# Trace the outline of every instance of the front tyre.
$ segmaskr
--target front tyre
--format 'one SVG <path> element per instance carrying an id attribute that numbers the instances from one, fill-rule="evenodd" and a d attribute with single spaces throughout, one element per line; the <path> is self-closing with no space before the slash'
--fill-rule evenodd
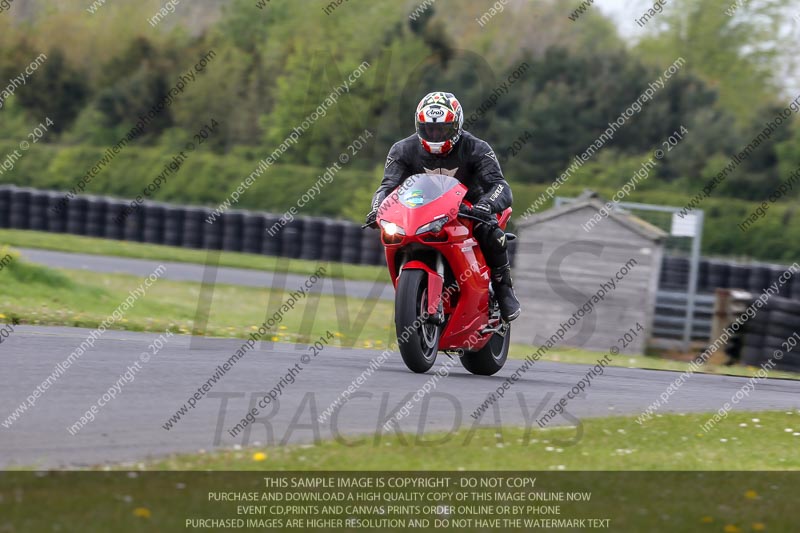
<path id="1" fill-rule="evenodd" d="M 428 296 L 427 291 L 427 274 L 420 270 L 403 270 L 400 276 L 397 287 L 395 305 L 395 319 L 399 350 L 406 366 L 415 373 L 425 373 L 434 365 L 437 354 L 441 330 L 440 326 L 427 321 Z"/>
<path id="2" fill-rule="evenodd" d="M 506 324 L 505 334 L 495 333 L 486 345 L 481 349 L 477 351 L 465 352 L 460 358 L 462 365 L 472 374 L 488 376 L 497 373 L 505 364 L 510 346 L 511 326 Z"/>

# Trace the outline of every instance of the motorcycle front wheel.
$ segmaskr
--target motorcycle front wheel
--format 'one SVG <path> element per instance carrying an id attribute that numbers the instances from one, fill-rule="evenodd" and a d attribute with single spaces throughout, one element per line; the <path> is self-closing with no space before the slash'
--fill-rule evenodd
<path id="1" fill-rule="evenodd" d="M 460 358 L 462 365 L 472 374 L 488 376 L 497 373 L 504 365 L 506 361 L 510 345 L 510 332 L 511 328 L 510 324 L 505 326 L 505 330 L 504 335 L 500 333 L 495 333 L 489 341 L 482 349 L 475 351 L 467 351 Z"/>
<path id="2" fill-rule="evenodd" d="M 395 305 L 395 319 L 399 350 L 406 366 L 415 373 L 425 373 L 435 364 L 441 332 L 441 326 L 427 321 L 428 296 L 427 291 L 427 274 L 420 270 L 403 270 L 400 276 L 397 286 Z"/>

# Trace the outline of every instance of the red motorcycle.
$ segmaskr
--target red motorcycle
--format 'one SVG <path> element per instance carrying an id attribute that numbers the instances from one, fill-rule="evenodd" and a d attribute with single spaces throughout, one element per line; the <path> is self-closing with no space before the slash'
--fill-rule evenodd
<path id="1" fill-rule="evenodd" d="M 406 179 L 379 207 L 376 224 L 380 229 L 389 271 L 396 290 L 395 319 L 399 349 L 406 366 L 414 372 L 423 373 L 432 367 L 439 351 L 458 355 L 463 366 L 472 374 L 491 375 L 499 371 L 506 361 L 510 342 L 510 324 L 503 322 L 490 285 L 490 271 L 472 231 L 474 223 L 484 221 L 465 212 L 460 206 L 472 207 L 464 200 L 468 189 L 454 177 L 436 174 L 417 174 Z M 510 207 L 497 216 L 497 223 L 504 231 L 511 214 Z M 516 238 L 511 234 L 506 234 L 509 240 Z"/>

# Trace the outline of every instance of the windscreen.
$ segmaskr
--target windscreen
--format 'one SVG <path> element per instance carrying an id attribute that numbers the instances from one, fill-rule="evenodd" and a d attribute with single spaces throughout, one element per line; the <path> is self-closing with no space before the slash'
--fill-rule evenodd
<path id="1" fill-rule="evenodd" d="M 407 207 L 414 208 L 426 205 L 437 199 L 460 183 L 458 180 L 450 176 L 435 174 L 417 174 L 406 179 L 398 190 L 400 202 Z"/>

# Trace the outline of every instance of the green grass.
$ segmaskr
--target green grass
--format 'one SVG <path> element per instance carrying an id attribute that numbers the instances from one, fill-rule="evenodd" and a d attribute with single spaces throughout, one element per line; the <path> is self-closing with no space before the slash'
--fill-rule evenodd
<path id="1" fill-rule="evenodd" d="M 732 413 L 718 428 L 705 435 L 699 427 L 709 415 L 664 415 L 639 427 L 631 416 L 584 420 L 580 439 L 576 428 L 537 429 L 491 428 L 425 436 L 426 441 L 444 440 L 437 445 L 417 443 L 412 435 L 384 437 L 351 447 L 330 440 L 308 445 L 230 450 L 178 456 L 138 465 L 137 469 L 158 471 L 138 474 L 141 480 L 131 482 L 107 472 L 100 479 L 80 478 L 76 481 L 51 479 L 28 481 L 27 495 L 35 490 L 50 497 L 48 502 L 77 522 L 80 518 L 78 494 L 124 493 L 131 495 L 125 503 L 111 501 L 94 512 L 92 524 L 125 524 L 132 531 L 174 523 L 179 528 L 178 516 L 234 516 L 238 505 L 207 501 L 208 492 L 255 490 L 296 494 L 304 489 L 265 489 L 261 472 L 294 472 L 288 476 L 297 480 L 299 471 L 314 472 L 334 471 L 387 472 L 383 479 L 391 478 L 391 472 L 413 472 L 402 477 L 418 477 L 418 473 L 463 471 L 468 478 L 473 471 L 513 471 L 516 477 L 536 478 L 536 491 L 589 492 L 592 498 L 579 504 L 561 503 L 556 518 L 592 517 L 611 518 L 610 531 L 640 532 L 645 531 L 695 532 L 796 531 L 796 475 L 792 471 L 800 470 L 800 455 L 794 452 L 800 439 L 800 411 L 782 412 Z M 451 482 L 450 489 L 414 490 L 425 493 L 468 493 L 471 507 L 484 504 L 478 517 L 502 511 L 487 505 L 492 499 L 477 501 L 473 493 L 515 493 L 515 489 L 460 489 Z M 28 503 L 29 513 L 22 515 L 35 524 L 35 508 Z M 356 492 L 378 493 L 395 492 L 391 489 L 364 489 Z M 456 503 L 447 496 L 436 496 L 436 502 Z M 540 518 L 527 510 L 513 516 Z M 329 507 L 326 517 L 341 515 Z M 488 530 L 472 526 L 463 531 Z M 115 468 L 129 471 L 132 465 Z"/>
<path id="2" fill-rule="evenodd" d="M 656 470 L 754 470 L 800 470 L 800 454 L 796 453 L 800 438 L 800 410 L 796 411 L 732 412 L 710 432 L 704 433 L 700 426 L 709 419 L 709 414 L 659 415 L 642 425 L 637 424 L 634 417 L 590 418 L 583 420 L 583 428 L 563 427 L 549 429 L 505 427 L 423 435 L 419 440 L 415 435 L 363 436 L 360 445 L 347 446 L 331 439 L 308 445 L 228 450 L 212 453 L 179 455 L 144 465 L 147 470 L 362 470 L 366 471 L 403 470 L 601 470 L 605 471 Z"/>
<path id="3" fill-rule="evenodd" d="M 207 251 L 168 246 L 73 235 L 22 230 L 0 229 L 0 242 L 20 248 L 32 248 L 66 252 L 78 252 L 88 254 L 188 263 L 205 264 L 207 260 Z M 255 254 L 221 251 L 220 255 L 219 266 L 269 271 L 279 271 L 283 268 L 294 274 L 311 275 L 323 263 L 309 260 L 282 258 Z M 388 271 L 383 267 L 337 263 L 329 271 L 329 277 L 333 277 L 351 280 L 380 281 L 389 282 Z"/>
<path id="4" fill-rule="evenodd" d="M 0 478 L 0 520 L 11 525 L 10 531 L 140 532 L 185 530 L 186 517 L 243 518 L 239 505 L 265 506 L 259 518 L 367 517 L 380 506 L 392 505 L 391 517 L 437 518 L 435 511 L 422 511 L 431 504 L 468 505 L 473 513 L 455 513 L 449 518 L 611 518 L 610 532 L 660 531 L 702 533 L 742 533 L 746 531 L 796 532 L 797 473 L 800 457 L 795 451 L 800 438 L 784 429 L 800 429 L 800 411 L 786 412 L 732 413 L 716 430 L 704 435 L 699 427 L 708 415 L 667 415 L 638 426 L 631 417 L 585 419 L 581 438 L 573 446 L 561 442 L 575 438 L 576 428 L 525 431 L 521 428 L 497 428 L 457 432 L 440 445 L 416 444 L 411 436 L 392 436 L 361 446 L 347 446 L 330 440 L 314 444 L 181 455 L 146 463 L 97 468 L 90 472 L 8 472 Z M 365 473 L 358 477 L 382 478 L 387 485 L 364 489 L 297 488 L 291 485 L 306 472 L 314 478 L 341 479 L 347 475 L 327 473 L 342 470 Z M 579 493 L 589 496 L 581 502 L 501 502 L 492 494 Z M 387 480 L 415 478 L 437 471 L 452 479 L 448 488 L 393 489 Z M 492 489 L 463 485 L 458 479 L 498 477 L 504 469 L 517 479 L 536 480 L 532 488 L 510 488 L 503 483 Z M 342 492 L 345 499 L 329 503 L 291 499 L 287 496 Z M 221 501 L 220 494 L 268 493 L 279 500 Z M 417 493 L 423 500 L 387 504 L 386 494 Z M 348 500 L 351 493 L 379 495 L 378 501 Z M 286 479 L 286 489 L 265 484 L 266 479 Z M 532 505 L 523 509 L 499 510 L 498 505 Z M 487 531 L 474 525 L 457 528 L 463 531 Z M 433 433 L 428 440 L 447 436 Z M 245 531 L 264 531 L 250 526 Z"/>
<path id="5" fill-rule="evenodd" d="M 634 356 L 628 355 L 614 355 L 609 366 L 683 372 L 689 369 L 689 363 L 681 360 L 667 359 L 653 355 Z M 544 355 L 541 360 L 574 364 L 595 365 L 605 354 L 569 347 L 558 347 Z M 721 354 L 716 354 L 697 372 L 720 375 L 743 376 L 749 377 L 755 375 L 760 368 L 749 366 L 724 366 L 724 361 L 727 357 Z M 509 359 L 523 359 L 537 349 L 526 346 L 512 343 L 509 354 Z M 787 379 L 800 380 L 800 373 L 778 371 L 770 371 L 770 377 Z"/>
<path id="6" fill-rule="evenodd" d="M 50 269 L 15 259 L 0 275 L 3 289 L 0 295 L 0 320 L 33 325 L 55 325 L 93 328 L 103 322 L 142 282 L 138 277 L 126 275 Z M 291 311 L 284 314 L 281 324 L 268 335 L 268 340 L 284 342 L 307 342 L 330 330 L 342 344 L 357 343 L 360 348 L 379 348 L 387 344 L 393 332 L 392 322 L 393 304 L 387 301 L 371 301 L 342 298 L 338 300 L 333 296 L 321 295 L 319 301 L 304 299 Z M 160 280 L 154 283 L 113 328 L 135 331 L 162 332 L 168 328 L 177 333 L 192 334 L 200 296 L 200 283 Z M 208 317 L 206 336 L 245 338 L 266 320 L 268 306 L 273 313 L 289 296 L 283 291 L 216 284 Z M 307 311 L 314 322 L 308 334 L 300 335 L 301 325 Z M 336 310 L 347 311 L 350 326 L 339 324 Z"/>

